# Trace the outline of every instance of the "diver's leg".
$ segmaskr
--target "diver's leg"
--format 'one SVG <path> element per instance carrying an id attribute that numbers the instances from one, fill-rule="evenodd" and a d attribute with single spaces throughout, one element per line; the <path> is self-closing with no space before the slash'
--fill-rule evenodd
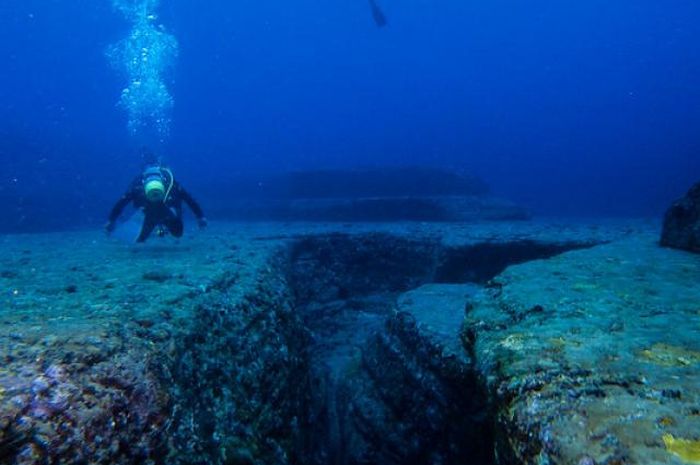
<path id="1" fill-rule="evenodd" d="M 178 238 L 182 236 L 184 231 L 184 225 L 181 217 L 178 216 L 171 212 L 171 214 L 165 219 L 164 223 L 170 232 L 173 236 Z"/>
<path id="2" fill-rule="evenodd" d="M 151 233 L 155 227 L 157 223 L 153 219 L 146 215 L 143 222 L 140 232 L 135 242 L 141 243 L 145 241 Z"/>

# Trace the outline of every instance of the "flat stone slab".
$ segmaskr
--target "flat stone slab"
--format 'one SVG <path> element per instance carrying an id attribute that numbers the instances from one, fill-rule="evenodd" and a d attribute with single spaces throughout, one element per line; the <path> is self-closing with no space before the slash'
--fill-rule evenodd
<path id="1" fill-rule="evenodd" d="M 443 348 L 448 353 L 468 362 L 465 358 L 465 353 L 461 344 L 459 334 L 464 317 L 466 304 L 479 291 L 480 286 L 469 284 L 427 284 L 403 294 L 399 297 L 397 304 L 398 311 L 406 312 L 412 315 L 422 335 L 430 339 L 435 344 Z"/>
<path id="2" fill-rule="evenodd" d="M 510 267 L 490 283 L 473 301 L 473 308 L 468 312 L 464 338 L 493 396 L 497 417 L 498 449 L 502 463 L 615 464 L 663 464 L 698 463 L 697 449 L 700 431 L 700 256 L 659 247 L 656 234 L 638 233 L 612 243 Z"/>

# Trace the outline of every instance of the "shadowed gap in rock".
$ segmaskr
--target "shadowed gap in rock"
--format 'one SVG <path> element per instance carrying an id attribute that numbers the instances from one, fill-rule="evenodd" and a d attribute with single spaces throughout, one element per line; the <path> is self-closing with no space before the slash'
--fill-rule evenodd
<path id="1" fill-rule="evenodd" d="M 547 258 L 565 251 L 594 245 L 586 243 L 543 243 L 531 241 L 474 244 L 461 247 L 448 247 L 436 240 L 417 240 L 380 233 L 362 235 L 334 234 L 302 238 L 292 246 L 289 277 L 298 310 L 313 336 L 310 349 L 312 373 L 317 389 L 312 395 L 307 414 L 307 450 L 300 452 L 306 463 L 347 465 L 377 463 L 388 464 L 489 464 L 494 462 L 492 425 L 485 391 L 477 379 L 468 354 L 446 354 L 441 344 L 422 333 L 421 325 L 426 323 L 400 311 L 396 305 L 399 296 L 426 283 L 485 283 L 510 265 L 540 258 Z M 453 336 L 458 339 L 460 328 L 455 327 Z"/>

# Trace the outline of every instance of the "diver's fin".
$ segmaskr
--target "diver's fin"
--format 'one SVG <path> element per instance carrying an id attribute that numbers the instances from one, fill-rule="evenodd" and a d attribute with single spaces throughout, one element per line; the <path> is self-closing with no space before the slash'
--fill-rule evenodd
<path id="1" fill-rule="evenodd" d="M 383 27 L 387 25 L 387 19 L 386 17 L 376 2 L 376 0 L 369 0 L 370 5 L 372 13 L 375 23 L 378 27 Z"/>

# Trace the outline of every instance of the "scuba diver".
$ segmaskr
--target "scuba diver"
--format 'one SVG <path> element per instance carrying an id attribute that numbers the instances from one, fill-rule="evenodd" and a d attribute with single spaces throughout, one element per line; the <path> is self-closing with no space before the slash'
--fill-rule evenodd
<path id="1" fill-rule="evenodd" d="M 381 28 L 387 25 L 387 21 L 386 17 L 383 12 L 379 6 L 376 2 L 376 0 L 369 0 L 371 10 L 373 18 L 377 27 Z"/>
<path id="2" fill-rule="evenodd" d="M 144 215 L 143 225 L 135 242 L 144 242 L 155 229 L 159 236 L 164 236 L 168 231 L 175 237 L 181 237 L 184 230 L 182 215 L 182 201 L 186 203 L 197 218 L 200 229 L 207 227 L 207 221 L 200 206 L 183 188 L 174 178 L 171 170 L 161 164 L 159 160 L 146 151 L 143 156 L 145 162 L 145 168 L 142 174 L 134 179 L 127 191 L 115 204 L 109 216 L 109 220 L 105 228 L 109 235 L 116 227 L 116 221 L 126 206 L 130 203 L 143 211 Z"/>

